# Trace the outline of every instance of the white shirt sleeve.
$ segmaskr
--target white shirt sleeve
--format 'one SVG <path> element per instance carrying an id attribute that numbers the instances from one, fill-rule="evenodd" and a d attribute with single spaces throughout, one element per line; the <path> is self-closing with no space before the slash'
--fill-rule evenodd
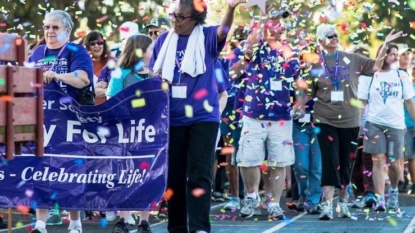
<path id="1" fill-rule="evenodd" d="M 408 73 L 403 71 L 399 71 L 400 73 L 400 77 L 402 82 L 403 88 L 403 99 L 406 100 L 413 98 L 414 94 L 415 96 L 413 85 L 409 78 L 409 77 Z"/>
<path id="2" fill-rule="evenodd" d="M 367 76 L 362 76 L 364 75 L 360 76 L 359 75 L 358 82 L 358 96 L 357 94 L 358 99 L 368 100 L 369 94 L 369 88 L 370 82 L 372 78 L 373 77 Z"/>

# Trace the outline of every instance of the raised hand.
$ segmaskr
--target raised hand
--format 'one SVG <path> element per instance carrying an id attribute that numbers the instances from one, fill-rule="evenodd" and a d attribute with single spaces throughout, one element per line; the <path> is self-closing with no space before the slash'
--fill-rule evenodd
<path id="1" fill-rule="evenodd" d="M 229 6 L 229 7 L 234 8 L 236 8 L 239 4 L 248 2 L 245 0 L 229 0 L 227 1 Z"/>
<path id="2" fill-rule="evenodd" d="M 402 37 L 403 31 L 400 31 L 396 33 L 394 33 L 395 31 L 395 29 L 392 29 L 388 35 L 386 37 L 384 42 L 387 44 L 388 43 L 395 40 L 396 39 L 400 37 Z"/>

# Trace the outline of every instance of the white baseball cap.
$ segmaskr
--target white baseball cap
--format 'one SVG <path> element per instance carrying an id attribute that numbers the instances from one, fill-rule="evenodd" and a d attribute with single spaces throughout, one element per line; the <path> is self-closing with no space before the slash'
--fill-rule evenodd
<path id="1" fill-rule="evenodd" d="M 130 37 L 130 36 L 140 34 L 138 24 L 134 23 L 130 21 L 127 21 L 122 24 L 119 29 L 120 33 L 120 40 L 122 41 Z"/>

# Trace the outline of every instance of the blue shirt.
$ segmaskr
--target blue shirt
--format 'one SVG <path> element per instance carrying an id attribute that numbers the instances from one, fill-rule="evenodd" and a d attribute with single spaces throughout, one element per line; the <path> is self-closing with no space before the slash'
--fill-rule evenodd
<path id="1" fill-rule="evenodd" d="M 405 122 L 407 128 L 413 128 L 415 126 L 415 122 L 412 119 L 405 105 L 404 106 Z M 415 84 L 413 84 L 413 88 L 415 89 Z M 413 101 L 415 102 L 415 97 L 413 97 Z"/>
<path id="2" fill-rule="evenodd" d="M 293 59 L 286 61 L 279 52 L 270 48 L 266 42 L 260 42 L 259 50 L 256 52 L 254 60 L 248 66 L 248 72 L 250 76 L 247 81 L 246 86 L 245 100 L 243 108 L 243 114 L 248 117 L 261 120 L 269 120 L 273 121 L 286 120 L 291 120 L 290 112 L 291 108 L 290 97 L 290 89 L 292 82 L 296 81 L 299 75 L 300 66 L 297 59 Z"/>
<path id="3" fill-rule="evenodd" d="M 218 26 L 211 26 L 209 27 L 204 27 L 203 32 L 205 36 L 205 58 L 206 72 L 196 77 L 192 77 L 186 73 L 182 73 L 180 81 L 181 85 L 186 85 L 187 98 L 172 98 L 172 92 L 170 92 L 170 126 L 185 126 L 194 124 L 200 122 L 220 122 L 219 104 L 218 101 L 219 97 L 218 90 L 217 81 L 215 73 L 215 65 L 219 55 L 225 44 L 226 40 L 220 43 L 218 41 L 217 30 Z M 159 36 L 155 44 L 149 67 L 152 70 L 164 42 L 169 32 L 165 32 Z M 176 57 L 181 67 L 182 62 L 186 49 L 189 36 L 179 36 L 177 44 Z M 176 63 L 174 72 L 173 85 L 177 84 L 179 80 L 179 69 Z M 192 114 L 186 114 L 186 106 L 191 106 Z M 192 115 L 192 117 L 187 116 Z"/>

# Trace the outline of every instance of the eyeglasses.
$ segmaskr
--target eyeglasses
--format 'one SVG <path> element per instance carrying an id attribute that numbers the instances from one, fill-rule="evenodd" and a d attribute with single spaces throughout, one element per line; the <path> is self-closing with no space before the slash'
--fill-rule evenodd
<path id="1" fill-rule="evenodd" d="M 63 28 L 56 25 L 51 25 L 53 26 L 48 25 L 44 25 L 43 28 L 45 31 L 51 30 L 50 29 L 51 27 L 53 31 L 57 31 L 61 28 Z"/>
<path id="2" fill-rule="evenodd" d="M 327 39 L 338 38 L 338 35 L 337 34 L 333 34 L 331 35 L 326 35 L 326 37 Z"/>
<path id="3" fill-rule="evenodd" d="M 104 45 L 104 41 L 96 41 L 94 42 L 89 42 L 90 47 L 91 46 L 100 45 Z"/>
<path id="4" fill-rule="evenodd" d="M 150 37 L 154 35 L 157 36 L 161 35 L 160 34 L 160 32 L 158 31 L 149 31 L 148 34 Z"/>
<path id="5" fill-rule="evenodd" d="M 171 20 L 175 20 L 176 22 L 180 22 L 184 21 L 184 20 L 192 17 L 193 16 L 188 16 L 178 15 L 177 16 L 175 12 L 171 13 L 169 13 L 169 16 Z"/>

